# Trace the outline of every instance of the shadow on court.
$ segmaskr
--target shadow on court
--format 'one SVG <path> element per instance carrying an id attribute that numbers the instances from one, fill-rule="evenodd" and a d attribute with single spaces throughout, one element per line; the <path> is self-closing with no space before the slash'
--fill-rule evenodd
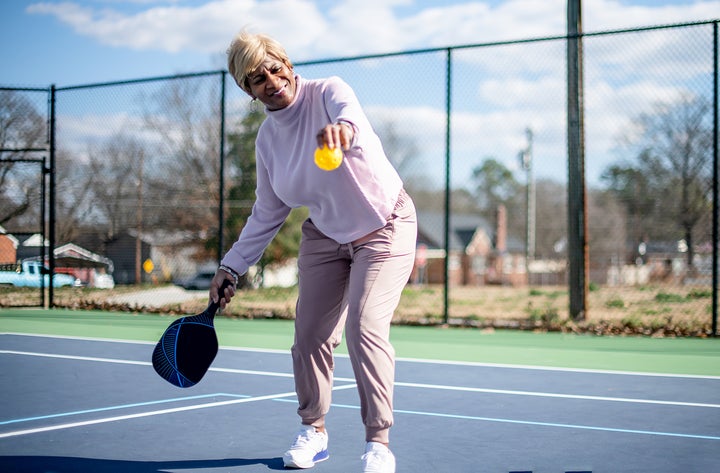
<path id="1" fill-rule="evenodd" d="M 266 465 L 269 470 L 284 470 L 282 458 L 244 458 L 222 459 L 163 461 L 134 461 L 88 458 L 49 456 L 1 456 L 0 461 L 0 471 L 19 473 L 119 473 L 161 473 L 170 470 L 192 470 L 203 469 L 228 468 L 255 465 Z"/>

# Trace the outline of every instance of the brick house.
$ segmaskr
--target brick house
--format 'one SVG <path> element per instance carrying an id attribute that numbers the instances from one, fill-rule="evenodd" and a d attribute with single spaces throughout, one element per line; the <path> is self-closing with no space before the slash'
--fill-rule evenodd
<path id="1" fill-rule="evenodd" d="M 497 211 L 495 225 L 491 225 L 486 219 L 476 214 L 452 214 L 450 218 L 448 273 L 450 285 L 480 285 L 497 284 L 518 286 L 527 284 L 524 250 L 524 243 L 507 235 L 507 217 L 505 207 L 501 206 Z M 411 277 L 411 282 L 422 282 L 432 284 L 442 284 L 444 280 L 444 261 L 445 257 L 444 244 L 444 214 L 440 212 L 428 212 L 418 211 L 418 253 L 423 261 L 417 261 Z"/>

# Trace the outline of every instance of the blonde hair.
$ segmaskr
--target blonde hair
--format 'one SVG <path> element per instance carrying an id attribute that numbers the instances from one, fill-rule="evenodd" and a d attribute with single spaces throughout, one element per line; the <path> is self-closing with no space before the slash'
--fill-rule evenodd
<path id="1" fill-rule="evenodd" d="M 235 80 L 238 86 L 250 95 L 252 95 L 249 84 L 248 75 L 261 66 L 268 56 L 275 58 L 283 62 L 287 67 L 292 68 L 292 64 L 284 48 L 279 42 L 268 36 L 263 34 L 254 34 L 242 31 L 234 37 L 227 51 L 228 59 L 228 70 Z"/>

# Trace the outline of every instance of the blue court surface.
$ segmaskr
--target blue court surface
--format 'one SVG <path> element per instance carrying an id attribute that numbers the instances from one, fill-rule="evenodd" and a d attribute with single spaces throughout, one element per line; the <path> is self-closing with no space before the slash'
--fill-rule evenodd
<path id="1" fill-rule="evenodd" d="M 176 388 L 158 377 L 150 365 L 152 343 L 2 334 L 0 340 L 0 472 L 48 473 L 260 472 L 283 469 L 281 457 L 299 427 L 289 352 L 222 348 L 210 372 L 198 385 L 187 389 Z M 397 364 L 395 399 L 395 425 L 390 436 L 399 472 L 563 473 L 568 472 L 699 473 L 720 471 L 720 377 L 687 376 L 506 366 L 401 359 Z M 333 406 L 328 417 L 331 458 L 309 471 L 319 472 L 358 472 L 365 443 L 350 362 L 345 356 L 337 356 Z"/>

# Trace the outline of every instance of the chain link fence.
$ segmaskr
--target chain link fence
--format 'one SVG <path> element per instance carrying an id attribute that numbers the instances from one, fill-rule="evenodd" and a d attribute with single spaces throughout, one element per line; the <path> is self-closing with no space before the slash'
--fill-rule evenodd
<path id="1" fill-rule="evenodd" d="M 295 71 L 307 78 L 339 76 L 352 85 L 419 210 L 418 258 L 410 288 L 444 287 L 444 318 L 470 320 L 504 317 L 548 321 L 567 319 L 568 262 L 567 37 L 555 37 L 299 63 Z M 56 248 L 72 243 L 71 251 L 56 255 L 58 269 L 75 260 L 93 260 L 92 270 L 82 274 L 83 284 L 110 270 L 116 284 L 173 282 L 217 265 L 218 256 L 231 245 L 253 201 L 240 189 L 255 184 L 247 164 L 253 151 L 247 145 L 256 125 L 249 99 L 222 70 L 189 75 L 44 90 L 2 89 L 3 142 L 0 165 L 7 178 L 0 193 L 4 210 L 0 218 L 7 234 L 36 232 L 42 209 L 12 215 L 25 181 L 12 159 L 51 155 L 43 100 L 54 104 L 54 222 Z M 717 268 L 717 204 L 717 21 L 583 35 L 584 172 L 588 235 L 588 314 L 621 319 L 624 324 L 671 324 L 679 315 L 711 323 L 717 311 L 713 267 Z"/>
<path id="2" fill-rule="evenodd" d="M 57 171 L 56 206 L 58 217 L 56 221 L 56 242 L 70 242 L 113 261 L 113 277 L 117 284 L 138 284 L 144 282 L 166 282 L 193 272 L 197 263 L 214 259 L 214 249 L 206 245 L 217 238 L 220 198 L 220 149 L 223 72 L 169 78 L 58 89 L 56 96 L 56 167 Z"/>

